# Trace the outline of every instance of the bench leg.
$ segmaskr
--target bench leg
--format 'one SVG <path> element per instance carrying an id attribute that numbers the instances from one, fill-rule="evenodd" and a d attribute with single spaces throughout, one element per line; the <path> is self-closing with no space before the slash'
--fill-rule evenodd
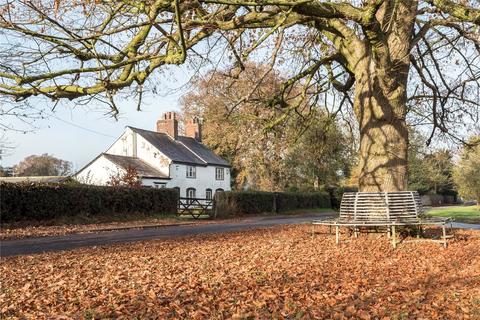
<path id="1" fill-rule="evenodd" d="M 358 238 L 358 228 L 356 227 L 354 227 L 354 237 L 357 238 Z"/>
<path id="2" fill-rule="evenodd" d="M 339 232 L 339 226 L 335 226 L 336 238 L 336 243 L 338 246 L 339 242 L 339 235 L 340 237 Z"/>
<path id="3" fill-rule="evenodd" d="M 394 249 L 396 249 L 397 245 L 396 238 L 396 227 L 394 226 L 390 227 L 392 228 L 392 244 Z"/>

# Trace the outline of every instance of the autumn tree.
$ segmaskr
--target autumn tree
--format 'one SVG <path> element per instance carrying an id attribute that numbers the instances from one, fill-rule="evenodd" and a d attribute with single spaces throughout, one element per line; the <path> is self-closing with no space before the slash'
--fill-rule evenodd
<path id="1" fill-rule="evenodd" d="M 306 186 L 325 189 L 335 188 L 344 183 L 346 179 L 350 174 L 352 167 L 355 163 L 355 158 L 356 144 L 353 137 L 347 132 L 343 128 L 336 120 L 324 115 L 317 115 L 303 134 L 296 139 L 290 142 L 291 146 L 286 165 L 289 169 L 290 174 L 288 179 L 293 182 L 292 184 L 300 189 Z"/>
<path id="2" fill-rule="evenodd" d="M 225 70 L 212 71 L 205 76 L 194 81 L 195 85 L 182 99 L 182 107 L 184 118 L 197 117 L 203 119 L 203 142 L 212 148 L 216 153 L 229 160 L 233 167 L 232 173 L 236 187 L 240 189 L 249 188 L 267 191 L 282 191 L 290 189 L 318 188 L 327 185 L 338 184 L 343 172 L 349 169 L 353 147 L 351 142 L 340 128 L 336 120 L 317 110 L 311 110 L 307 104 L 298 107 L 297 111 L 286 117 L 281 118 L 283 111 L 265 107 L 269 101 L 285 80 L 278 72 L 273 71 L 262 77 L 270 66 L 246 64 L 246 70 L 233 80 Z M 285 100 L 290 101 L 300 91 L 295 88 Z"/>
<path id="3" fill-rule="evenodd" d="M 477 203 L 480 207 L 480 137 L 472 137 L 470 140 L 471 146 L 465 147 L 461 153 L 461 157 L 460 159 L 454 168 L 453 175 L 454 182 L 458 189 L 459 193 L 465 200 L 472 199 L 477 200 Z"/>
<path id="4" fill-rule="evenodd" d="M 68 161 L 60 159 L 46 153 L 41 155 L 32 155 L 27 157 L 18 164 L 14 166 L 14 171 L 15 175 L 20 176 L 62 176 L 70 174 L 72 170 L 72 163 Z"/>
<path id="5" fill-rule="evenodd" d="M 410 134 L 411 140 L 409 146 L 408 164 L 409 166 L 409 189 L 418 191 L 422 193 L 449 194 L 455 194 L 454 186 L 452 178 L 454 164 L 453 161 L 453 155 L 451 151 L 445 148 L 431 149 L 426 146 L 426 138 L 419 132 L 412 131 Z"/>
<path id="6" fill-rule="evenodd" d="M 281 0 L 148 0 L 128 1 L 19 0 L 5 3 L 0 10 L 1 43 L 0 92 L 20 102 L 38 95 L 55 101 L 59 99 L 104 98 L 110 105 L 114 115 L 118 112 L 114 95 L 131 93 L 141 99 L 143 93 L 156 87 L 157 75 L 169 65 L 188 64 L 200 73 L 206 64 L 214 65 L 225 64 L 227 53 L 231 57 L 232 77 L 237 77 L 247 60 L 261 60 L 288 71 L 290 76 L 273 96 L 268 106 L 283 111 L 282 119 L 304 103 L 314 106 L 325 106 L 335 114 L 354 114 L 360 137 L 358 181 L 361 191 L 393 191 L 407 189 L 408 122 L 428 126 L 430 130 L 429 142 L 437 133 L 458 140 L 476 118 L 480 101 L 479 89 L 480 11 L 478 0 L 353 0 L 349 1 Z M 295 85 L 301 85 L 305 93 L 288 102 L 284 99 Z"/>

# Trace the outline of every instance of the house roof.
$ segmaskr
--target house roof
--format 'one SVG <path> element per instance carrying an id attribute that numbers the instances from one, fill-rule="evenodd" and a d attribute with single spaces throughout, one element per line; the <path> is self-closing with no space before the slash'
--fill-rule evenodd
<path id="1" fill-rule="evenodd" d="M 140 177 L 149 178 L 169 178 L 169 177 L 155 168 L 151 166 L 142 160 L 138 158 L 125 156 L 113 155 L 114 154 L 101 153 L 105 158 L 119 166 L 124 169 L 127 169 L 128 167 L 132 167 L 136 169 Z"/>
<path id="2" fill-rule="evenodd" d="M 224 166 L 231 166 L 228 162 L 218 156 L 204 145 L 193 138 L 183 136 L 179 136 L 178 139 L 181 143 L 194 153 L 204 161 L 209 164 Z"/>
<path id="3" fill-rule="evenodd" d="M 132 127 L 128 127 L 132 130 L 140 135 L 166 156 L 174 162 L 198 165 L 213 165 L 230 167 L 229 163 L 218 156 L 212 151 L 202 144 L 193 138 L 183 136 L 179 136 L 176 141 L 166 134 Z"/>

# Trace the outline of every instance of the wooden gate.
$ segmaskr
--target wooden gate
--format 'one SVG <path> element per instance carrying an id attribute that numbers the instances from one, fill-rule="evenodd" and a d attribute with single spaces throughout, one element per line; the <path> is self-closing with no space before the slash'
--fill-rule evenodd
<path id="1" fill-rule="evenodd" d="M 194 219 L 198 219 L 201 215 L 207 215 L 212 216 L 214 204 L 213 199 L 195 198 L 191 198 L 179 197 L 178 208 L 177 215 L 191 215 Z"/>

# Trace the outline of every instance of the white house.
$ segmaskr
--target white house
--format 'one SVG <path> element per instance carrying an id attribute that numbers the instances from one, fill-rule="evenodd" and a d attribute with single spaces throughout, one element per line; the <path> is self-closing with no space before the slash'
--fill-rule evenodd
<path id="1" fill-rule="evenodd" d="M 157 131 L 150 131 L 136 128 L 128 127 L 115 143 L 103 153 L 99 155 L 74 175 L 75 179 L 84 183 L 99 185 L 106 185 L 114 177 L 123 174 L 129 166 L 135 168 L 143 185 L 147 187 L 164 188 L 178 188 L 181 197 L 198 198 L 212 198 L 215 191 L 227 191 L 231 189 L 230 172 L 230 166 L 228 162 L 221 158 L 201 143 L 201 124 L 197 119 L 189 120 L 185 125 L 185 136 L 179 136 L 178 131 L 178 115 L 172 111 L 162 115 L 161 119 L 157 121 Z"/>

